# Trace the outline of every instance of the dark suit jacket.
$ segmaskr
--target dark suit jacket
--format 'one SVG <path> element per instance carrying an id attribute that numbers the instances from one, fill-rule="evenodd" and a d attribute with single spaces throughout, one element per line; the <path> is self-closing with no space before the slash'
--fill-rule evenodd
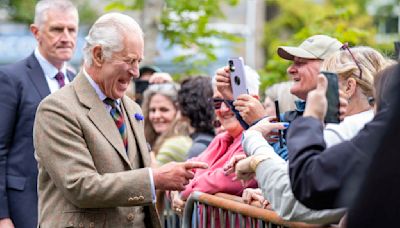
<path id="1" fill-rule="evenodd" d="M 36 227 L 37 221 L 37 163 L 34 157 L 34 152 L 32 134 L 36 110 L 40 101 L 50 93 L 43 71 L 33 53 L 25 59 L 14 64 L 3 66 L 0 67 L 0 173 L 0 218 L 10 217 L 16 227 Z M 68 72 L 67 76 L 71 82 L 73 78 L 72 73 Z"/>
<path id="2" fill-rule="evenodd" d="M 364 128 L 351 140 L 326 148 L 323 136 L 323 127 L 321 122 L 311 117 L 302 117 L 298 118 L 292 122 L 288 132 L 287 142 L 289 154 L 289 172 L 292 190 L 296 198 L 307 207 L 317 210 L 344 207 L 348 207 L 354 199 L 371 159 L 378 147 L 386 130 L 388 119 L 390 113 L 386 110 L 381 110 L 370 123 L 366 124 Z"/>

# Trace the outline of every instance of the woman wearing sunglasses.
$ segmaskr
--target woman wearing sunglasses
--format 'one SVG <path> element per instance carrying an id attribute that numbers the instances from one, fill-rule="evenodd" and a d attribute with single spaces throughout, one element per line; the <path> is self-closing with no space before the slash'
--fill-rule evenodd
<path id="1" fill-rule="evenodd" d="M 209 105 L 214 105 L 215 113 L 223 128 L 224 132 L 217 134 L 213 140 L 204 152 L 197 157 L 190 159 L 194 161 L 202 161 L 208 163 L 209 168 L 204 170 L 194 170 L 195 176 L 192 181 L 190 181 L 185 190 L 179 193 L 175 192 L 171 195 L 173 202 L 173 207 L 178 213 L 183 211 L 184 203 L 193 191 L 198 191 L 211 194 L 222 192 L 240 196 L 246 187 L 256 187 L 256 182 L 253 180 L 249 181 L 243 185 L 240 181 L 233 181 L 235 174 L 225 175 L 223 168 L 224 164 L 228 161 L 235 155 L 243 155 L 244 153 L 241 145 L 241 141 L 243 129 L 231 109 L 228 101 L 224 100 L 215 85 L 215 81 L 213 81 L 214 85 L 214 93 L 212 101 Z M 253 70 L 248 70 L 251 68 L 246 68 L 246 81 L 250 95 L 251 94 L 258 95 L 259 79 L 258 74 Z"/>

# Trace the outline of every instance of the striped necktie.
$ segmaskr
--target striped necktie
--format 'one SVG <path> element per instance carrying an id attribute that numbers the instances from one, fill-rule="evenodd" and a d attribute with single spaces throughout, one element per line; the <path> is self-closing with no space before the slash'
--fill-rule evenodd
<path id="1" fill-rule="evenodd" d="M 116 101 L 110 98 L 106 98 L 103 102 L 111 106 L 111 108 L 110 113 L 115 122 L 118 129 L 121 135 L 126 152 L 128 147 L 128 143 L 127 134 L 126 125 L 124 121 L 124 116 L 120 111 L 117 106 L 117 105 Z"/>

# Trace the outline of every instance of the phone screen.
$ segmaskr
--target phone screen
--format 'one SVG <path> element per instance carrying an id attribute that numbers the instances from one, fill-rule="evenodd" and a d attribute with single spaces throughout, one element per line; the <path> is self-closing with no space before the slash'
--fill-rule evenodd
<path id="1" fill-rule="evenodd" d="M 321 73 L 327 78 L 328 82 L 328 86 L 326 94 L 326 96 L 328 104 L 327 112 L 325 118 L 325 122 L 328 123 L 338 123 L 340 122 L 339 115 L 339 94 L 338 81 L 338 77 L 336 73 L 323 71 Z"/>

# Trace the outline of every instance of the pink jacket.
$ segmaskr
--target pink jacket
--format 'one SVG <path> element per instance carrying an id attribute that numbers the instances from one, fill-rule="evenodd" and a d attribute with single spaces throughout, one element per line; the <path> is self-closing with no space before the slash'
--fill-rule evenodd
<path id="1" fill-rule="evenodd" d="M 231 180 L 237 175 L 233 173 L 227 176 L 224 172 L 223 169 L 224 164 L 230 160 L 232 156 L 240 154 L 245 154 L 241 145 L 242 134 L 240 134 L 235 138 L 231 137 L 226 131 L 217 135 L 210 144 L 205 151 L 198 156 L 189 160 L 194 161 L 200 161 L 205 162 L 209 165 L 209 169 L 198 169 L 194 170 L 195 176 L 181 193 L 181 197 L 186 200 L 193 191 L 199 191 L 210 194 L 221 192 L 230 194 L 240 196 L 245 188 L 257 188 L 257 183 L 255 179 L 247 182 L 244 187 L 240 181 L 235 181 Z"/>

